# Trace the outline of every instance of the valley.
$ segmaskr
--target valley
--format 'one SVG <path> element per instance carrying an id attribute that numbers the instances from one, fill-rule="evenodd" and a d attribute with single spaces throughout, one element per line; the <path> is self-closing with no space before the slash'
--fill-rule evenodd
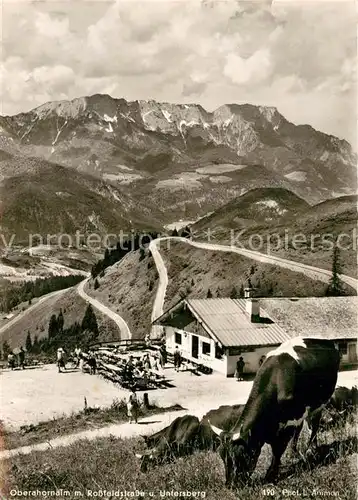
<path id="1" fill-rule="evenodd" d="M 168 286 L 164 290 L 150 249 L 131 251 L 123 259 L 73 288 L 41 302 L 37 308 L 20 305 L 22 317 L 6 329 L 6 323 L 1 327 L 2 339 L 23 342 L 28 329 L 32 335 L 45 334 L 50 316 L 68 309 L 67 324 L 83 315 L 87 302 L 92 301 L 100 323 L 100 340 L 112 340 L 124 335 L 142 339 L 151 328 L 156 294 L 164 293 L 161 307 L 166 309 L 184 297 L 240 297 L 249 279 L 262 297 L 324 296 L 330 275 L 295 268 L 295 262 L 331 270 L 333 242 L 343 235 L 345 246 L 339 253 L 341 274 L 350 277 L 353 288 L 343 283 L 342 295 L 355 294 L 357 198 L 355 193 L 356 155 L 347 142 L 317 131 L 309 126 L 290 123 L 276 108 L 262 106 L 226 104 L 211 112 L 196 104 L 185 105 L 146 101 L 128 101 L 98 94 L 69 101 L 51 102 L 20 115 L 0 117 L 0 186 L 2 247 L 1 278 L 14 283 L 50 276 L 80 274 L 87 277 L 106 249 L 136 234 L 180 235 L 190 227 L 190 239 L 197 246 L 174 240 L 159 250 L 168 273 Z M 249 250 L 241 253 L 224 251 L 216 244 Z M 306 242 L 296 245 L 296 235 L 303 235 Z M 330 242 L 322 240 L 329 234 Z"/>

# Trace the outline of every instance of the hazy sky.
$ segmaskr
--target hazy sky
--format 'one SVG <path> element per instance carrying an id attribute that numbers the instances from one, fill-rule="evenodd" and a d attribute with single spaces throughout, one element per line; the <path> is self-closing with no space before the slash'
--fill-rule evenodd
<path id="1" fill-rule="evenodd" d="M 31 1 L 3 0 L 2 24 L 1 114 L 12 114 L 28 110 L 50 100 L 67 99 L 97 93 L 106 93 L 131 100 L 144 99 L 185 103 L 198 102 L 210 111 L 224 103 L 249 103 L 275 106 L 290 120 L 296 123 L 308 123 L 321 130 L 355 142 L 356 112 L 356 15 L 354 1 L 300 2 L 241 1 L 179 0 L 106 1 L 100 0 Z"/>

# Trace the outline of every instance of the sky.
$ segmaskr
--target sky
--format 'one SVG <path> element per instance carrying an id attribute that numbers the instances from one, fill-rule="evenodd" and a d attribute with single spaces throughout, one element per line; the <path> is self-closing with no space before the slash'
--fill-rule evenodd
<path id="1" fill-rule="evenodd" d="M 247 103 L 274 106 L 293 123 L 307 123 L 322 131 L 347 139 L 355 148 L 357 111 L 356 96 L 356 9 L 353 1 L 282 1 L 258 0 L 254 1 L 168 0 L 113 0 L 46 0 L 32 2 L 28 0 L 2 0 L 0 98 L 0 114 L 12 114 L 27 111 L 45 102 L 102 93 L 131 100 L 146 99 L 179 103 L 199 103 L 210 112 L 224 103 Z"/>

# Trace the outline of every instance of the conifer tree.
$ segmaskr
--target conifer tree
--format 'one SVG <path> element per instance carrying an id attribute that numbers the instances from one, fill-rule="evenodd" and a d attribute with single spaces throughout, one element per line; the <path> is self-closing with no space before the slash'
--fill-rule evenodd
<path id="1" fill-rule="evenodd" d="M 326 293 L 327 296 L 340 296 L 343 292 L 343 288 L 342 283 L 339 276 L 341 273 L 341 265 L 339 251 L 339 249 L 336 244 L 333 249 L 332 262 L 332 273 Z"/>
<path id="2" fill-rule="evenodd" d="M 25 346 L 27 352 L 31 352 L 32 348 L 32 341 L 30 331 L 28 331 L 26 339 Z"/>
<path id="3" fill-rule="evenodd" d="M 50 339 L 55 337 L 58 333 L 58 329 L 57 318 L 55 314 L 53 314 L 50 319 L 48 329 L 48 338 Z"/>
<path id="4" fill-rule="evenodd" d="M 83 331 L 88 330 L 92 332 L 97 336 L 99 332 L 97 320 L 96 316 L 91 305 L 92 304 L 89 304 L 85 312 L 82 322 L 81 327 Z"/>

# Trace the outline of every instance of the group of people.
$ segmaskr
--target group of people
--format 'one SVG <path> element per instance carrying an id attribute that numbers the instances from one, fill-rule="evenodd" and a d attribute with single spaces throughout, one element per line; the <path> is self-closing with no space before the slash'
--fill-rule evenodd
<path id="1" fill-rule="evenodd" d="M 10 352 L 7 357 L 8 367 L 13 371 L 16 366 L 16 356 L 13 351 L 10 351 Z M 25 352 L 22 346 L 21 345 L 18 355 L 18 366 L 23 369 L 25 369 Z"/>
<path id="2" fill-rule="evenodd" d="M 148 380 L 151 371 L 155 371 L 159 372 L 164 369 L 164 367 L 167 361 L 167 354 L 165 346 L 159 350 L 161 351 L 155 353 L 153 356 L 148 353 L 144 353 L 142 357 L 135 359 L 131 354 L 128 359 L 122 362 L 121 365 L 123 369 L 123 377 L 132 385 L 134 378 L 139 378 L 143 380 Z"/>
<path id="3" fill-rule="evenodd" d="M 72 357 L 74 365 L 74 368 L 79 368 L 83 372 L 87 370 L 91 375 L 96 373 L 97 364 L 96 359 L 94 354 L 91 350 L 87 353 L 83 352 L 80 347 L 76 347 L 73 353 L 70 353 L 70 357 Z M 66 371 L 67 354 L 63 347 L 59 347 L 57 350 L 57 360 L 58 372 L 62 374 L 62 369 Z"/>

